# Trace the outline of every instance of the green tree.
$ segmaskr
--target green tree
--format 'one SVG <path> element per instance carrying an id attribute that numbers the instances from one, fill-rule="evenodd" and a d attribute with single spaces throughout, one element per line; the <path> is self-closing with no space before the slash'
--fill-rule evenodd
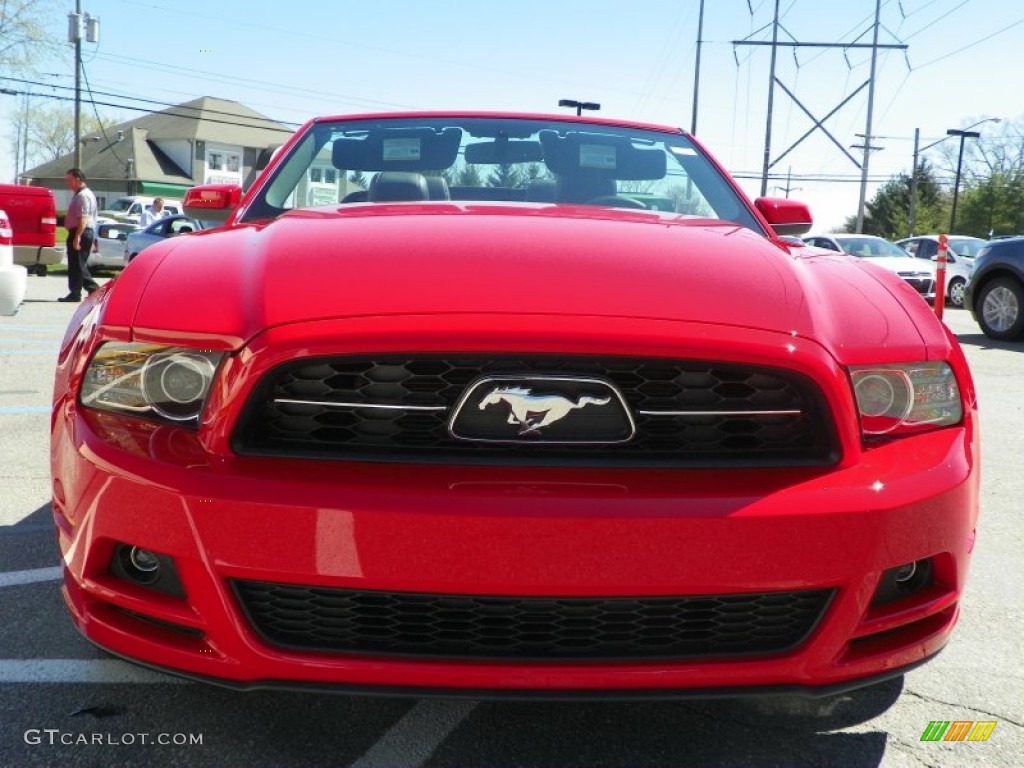
<path id="1" fill-rule="evenodd" d="M 901 173 L 882 185 L 871 200 L 866 203 L 863 232 L 893 240 L 913 234 L 910 224 L 911 177 Z M 925 161 L 921 161 L 916 171 L 916 199 L 913 230 L 918 233 L 942 231 L 939 225 L 943 215 L 949 216 L 947 198 L 937 180 L 933 168 Z M 856 216 L 850 216 L 845 223 L 846 231 L 854 231 L 856 226 Z"/>
<path id="2" fill-rule="evenodd" d="M 11 120 L 18 136 L 26 137 L 26 151 L 27 168 L 43 163 L 73 152 L 75 141 L 73 107 L 61 104 L 34 107 L 27 111 L 17 111 Z M 90 115 L 83 111 L 80 117 L 82 139 L 86 142 L 95 139 L 109 144 L 115 137 L 104 133 L 115 121 Z"/>
<path id="3" fill-rule="evenodd" d="M 507 187 L 512 188 L 519 187 L 522 183 L 522 175 L 519 169 L 513 164 L 500 164 L 495 166 L 488 178 L 488 185 L 494 187 Z"/>
<path id="4" fill-rule="evenodd" d="M 57 48 L 52 24 L 59 6 L 51 0 L 0 0 L 0 71 L 9 74 L 29 74 L 34 63 Z"/>
<path id="5" fill-rule="evenodd" d="M 478 167 L 474 165 L 466 164 L 455 174 L 455 186 L 476 187 L 483 186 L 483 180 L 480 174 Z"/>
<path id="6" fill-rule="evenodd" d="M 362 189 L 367 189 L 368 185 L 368 182 L 365 176 L 361 170 L 353 171 L 349 176 L 348 181 L 352 184 Z"/>

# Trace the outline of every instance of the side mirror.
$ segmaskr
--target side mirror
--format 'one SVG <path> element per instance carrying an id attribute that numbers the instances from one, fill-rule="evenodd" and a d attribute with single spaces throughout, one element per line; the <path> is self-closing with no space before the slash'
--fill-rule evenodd
<path id="1" fill-rule="evenodd" d="M 755 206 L 771 226 L 777 235 L 801 235 L 811 230 L 813 220 L 807 204 L 783 198 L 760 197 L 755 200 Z"/>
<path id="2" fill-rule="evenodd" d="M 241 189 L 240 185 L 224 184 L 211 184 L 193 187 L 187 191 L 182 206 L 186 215 L 192 218 L 223 223 L 237 207 L 241 198 Z"/>
<path id="3" fill-rule="evenodd" d="M 128 236 L 126 232 L 122 232 L 118 234 L 116 239 L 123 242 L 126 242 Z"/>

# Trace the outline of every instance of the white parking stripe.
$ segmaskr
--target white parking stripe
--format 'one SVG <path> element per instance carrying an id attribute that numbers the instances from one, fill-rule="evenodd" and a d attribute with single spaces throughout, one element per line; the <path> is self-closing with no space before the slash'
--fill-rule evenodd
<path id="1" fill-rule="evenodd" d="M 416 768 L 426 763 L 437 749 L 450 734 L 476 707 L 477 701 L 466 701 L 423 700 L 419 702 L 385 733 L 382 738 L 350 767 L 355 768 Z"/>
<path id="2" fill-rule="evenodd" d="M 0 659 L 0 683 L 72 683 L 103 684 L 137 683 L 150 684 L 188 684 L 187 680 L 162 674 L 115 659 L 97 659 L 93 660 L 73 659 Z"/>
<path id="3" fill-rule="evenodd" d="M 0 588 L 19 585 L 58 580 L 62 578 L 63 568 L 59 566 L 36 569 L 7 572 L 0 572 Z"/>

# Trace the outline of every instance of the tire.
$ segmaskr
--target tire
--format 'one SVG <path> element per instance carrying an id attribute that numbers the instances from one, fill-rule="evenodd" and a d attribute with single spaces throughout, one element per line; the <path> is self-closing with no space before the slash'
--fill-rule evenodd
<path id="1" fill-rule="evenodd" d="M 947 297 L 950 305 L 957 308 L 963 308 L 965 300 L 966 279 L 958 278 L 954 278 L 949 284 L 947 291 Z"/>
<path id="2" fill-rule="evenodd" d="M 33 274 L 39 277 L 46 277 L 48 273 L 47 266 L 44 264 L 37 264 L 32 266 Z"/>
<path id="3" fill-rule="evenodd" d="M 984 334 L 993 340 L 1012 341 L 1021 338 L 1024 333 L 1024 286 L 1013 277 L 1000 277 L 990 281 L 983 286 L 975 300 L 976 317 Z"/>

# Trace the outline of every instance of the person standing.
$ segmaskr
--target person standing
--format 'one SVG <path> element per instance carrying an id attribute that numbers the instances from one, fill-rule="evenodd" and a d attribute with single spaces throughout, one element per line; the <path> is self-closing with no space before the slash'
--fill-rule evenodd
<path id="1" fill-rule="evenodd" d="M 94 240 L 93 226 L 97 211 L 97 203 L 94 193 L 87 187 L 85 174 L 78 168 L 70 168 L 65 175 L 66 186 L 73 192 L 64 221 L 64 225 L 68 232 L 66 244 L 69 293 L 58 302 L 80 302 L 83 288 L 89 294 L 101 287 L 90 275 L 87 263 Z"/>
<path id="2" fill-rule="evenodd" d="M 156 196 L 150 208 L 144 209 L 140 217 L 139 225 L 143 230 L 152 224 L 152 223 L 166 215 L 164 208 L 164 202 L 162 198 Z"/>

